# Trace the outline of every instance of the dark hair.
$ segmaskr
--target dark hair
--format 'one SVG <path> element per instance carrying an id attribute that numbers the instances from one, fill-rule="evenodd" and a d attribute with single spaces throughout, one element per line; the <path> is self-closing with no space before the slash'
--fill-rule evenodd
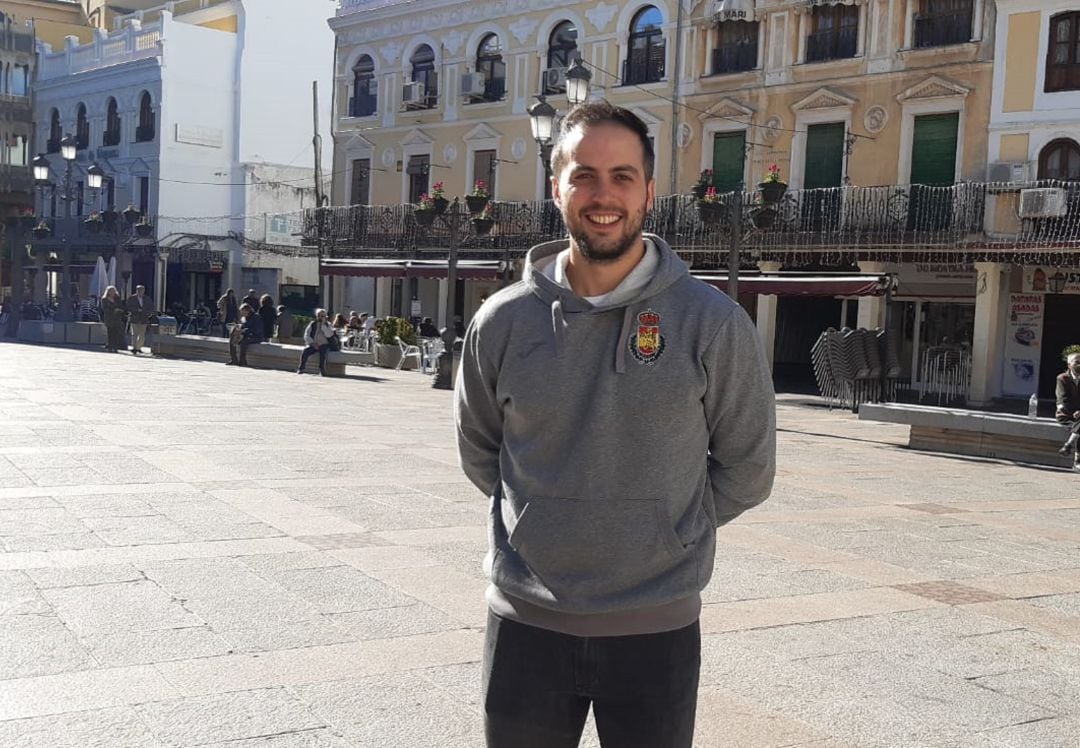
<path id="1" fill-rule="evenodd" d="M 268 305 L 272 306 L 273 302 L 272 297 L 268 294 L 263 294 L 260 300 L 260 306 L 266 306 Z"/>
<path id="2" fill-rule="evenodd" d="M 647 127 L 639 117 L 626 108 L 613 105 L 605 99 L 580 104 L 571 109 L 561 122 L 559 136 L 551 155 L 551 174 L 557 178 L 565 164 L 567 156 L 563 147 L 565 136 L 576 128 L 586 130 L 590 127 L 603 124 L 616 124 L 626 128 L 638 136 L 643 149 L 645 176 L 647 181 L 653 178 L 655 163 L 655 155 Z"/>
<path id="3" fill-rule="evenodd" d="M 250 314 L 254 313 L 254 309 L 251 305 L 247 303 L 242 303 L 239 307 L 238 311 L 242 312 L 246 311 Z"/>

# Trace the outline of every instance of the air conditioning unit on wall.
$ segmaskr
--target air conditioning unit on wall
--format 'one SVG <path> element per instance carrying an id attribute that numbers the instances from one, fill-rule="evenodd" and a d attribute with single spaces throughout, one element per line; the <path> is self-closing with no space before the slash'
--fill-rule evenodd
<path id="1" fill-rule="evenodd" d="M 415 81 L 414 82 L 404 83 L 402 91 L 402 103 L 405 108 L 410 108 L 423 107 L 427 106 L 426 93 L 426 89 L 423 82 Z"/>
<path id="2" fill-rule="evenodd" d="M 1016 183 L 1028 181 L 1028 164 L 1025 162 L 996 162 L 988 165 L 987 170 L 987 181 L 994 183 Z"/>
<path id="3" fill-rule="evenodd" d="M 485 95 L 486 79 L 483 73 L 473 72 L 463 74 L 461 81 L 461 94 L 465 97 L 474 98 L 483 98 Z"/>
<path id="4" fill-rule="evenodd" d="M 1035 189 L 1024 189 L 1020 191 L 1020 197 L 1019 214 L 1021 218 L 1051 218 L 1065 216 L 1068 211 L 1065 188 L 1037 188 Z"/>
<path id="5" fill-rule="evenodd" d="M 543 86 L 545 91 L 564 90 L 566 85 L 566 67 L 554 67 L 543 70 Z"/>

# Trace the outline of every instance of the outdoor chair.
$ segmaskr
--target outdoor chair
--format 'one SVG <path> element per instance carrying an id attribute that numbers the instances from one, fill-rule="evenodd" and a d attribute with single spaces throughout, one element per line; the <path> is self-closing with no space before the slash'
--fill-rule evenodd
<path id="1" fill-rule="evenodd" d="M 423 338 L 421 342 L 422 355 L 420 368 L 422 373 L 434 373 L 437 371 L 438 361 L 444 349 L 444 344 L 441 338 Z"/>
<path id="2" fill-rule="evenodd" d="M 422 362 L 422 355 L 419 346 L 405 343 L 401 338 L 396 336 L 395 339 L 399 346 L 401 353 L 401 357 L 395 369 L 402 369 L 406 362 L 410 358 L 415 358 L 417 363 L 417 368 L 421 368 Z"/>

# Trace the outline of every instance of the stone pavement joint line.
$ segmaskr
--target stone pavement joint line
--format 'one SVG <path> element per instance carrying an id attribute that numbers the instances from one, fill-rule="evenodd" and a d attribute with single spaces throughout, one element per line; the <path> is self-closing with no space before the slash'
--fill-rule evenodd
<path id="1" fill-rule="evenodd" d="M 351 378 L 324 380 L 276 372 L 0 342 L 0 745 L 4 748 L 218 746 L 343 748 L 482 748 L 481 680 L 488 503 L 456 467 L 450 397 L 419 373 L 366 368 Z M 1080 745 L 1080 488 L 1072 473 L 908 451 L 906 427 L 857 420 L 810 397 L 779 397 L 778 475 L 771 500 L 718 531 L 716 564 L 702 595 L 702 666 L 695 748 L 1057 748 Z M 599 748 L 591 718 L 581 746 Z"/>

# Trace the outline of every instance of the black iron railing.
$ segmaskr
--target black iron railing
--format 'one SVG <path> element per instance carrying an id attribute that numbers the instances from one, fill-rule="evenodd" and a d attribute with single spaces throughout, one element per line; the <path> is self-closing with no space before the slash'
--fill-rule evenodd
<path id="1" fill-rule="evenodd" d="M 137 125 L 135 135 L 136 142 L 150 142 L 154 140 L 156 128 L 154 123 L 151 124 Z"/>
<path id="2" fill-rule="evenodd" d="M 970 8 L 955 12 L 915 16 L 913 45 L 917 48 L 935 47 L 966 42 L 971 40 L 972 12 Z"/>
<path id="3" fill-rule="evenodd" d="M 349 98 L 348 107 L 348 117 L 367 117 L 375 114 L 377 110 L 377 96 L 365 93 L 362 93 Z"/>
<path id="4" fill-rule="evenodd" d="M 745 42 L 723 45 L 713 49 L 711 71 L 715 75 L 753 70 L 757 66 L 758 48 L 757 38 Z"/>
<path id="5" fill-rule="evenodd" d="M 102 145 L 106 147 L 119 145 L 121 137 L 119 130 L 106 130 L 103 135 Z"/>
<path id="6" fill-rule="evenodd" d="M 635 85 L 661 81 L 664 76 L 664 46 L 655 46 L 639 50 L 632 50 L 623 64 L 622 85 Z"/>
<path id="7" fill-rule="evenodd" d="M 857 49 L 858 31 L 857 27 L 848 27 L 839 29 L 817 32 L 807 36 L 806 62 L 814 62 L 850 58 L 856 55 Z"/>

